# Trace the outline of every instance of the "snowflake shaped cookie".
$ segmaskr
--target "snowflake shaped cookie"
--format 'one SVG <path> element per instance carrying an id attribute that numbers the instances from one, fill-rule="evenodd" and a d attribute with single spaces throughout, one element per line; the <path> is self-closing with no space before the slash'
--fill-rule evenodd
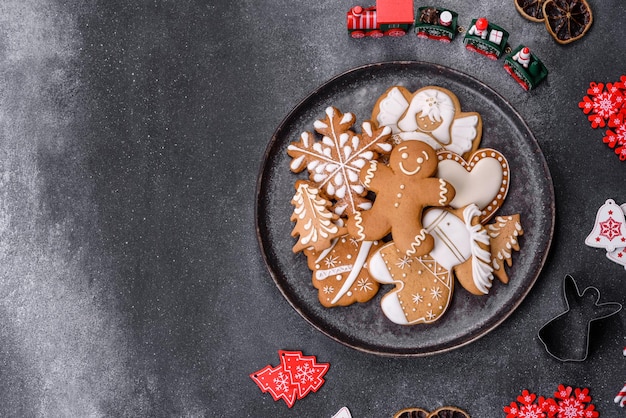
<path id="1" fill-rule="evenodd" d="M 367 191 L 359 180 L 359 172 L 369 161 L 377 159 L 379 155 L 389 154 L 393 146 L 388 142 L 392 130 L 386 126 L 375 130 L 370 122 L 362 122 L 362 133 L 358 134 L 351 130 L 355 122 L 355 116 L 351 113 L 342 113 L 334 107 L 327 107 L 325 119 L 315 121 L 314 126 L 316 132 L 323 136 L 320 142 L 311 131 L 302 133 L 299 140 L 290 144 L 287 152 L 292 158 L 290 169 L 297 173 L 307 169 L 311 180 L 320 186 L 330 198 L 335 199 L 334 212 L 339 215 L 349 215 L 359 210 L 365 210 L 371 208 L 371 201 L 366 198 Z"/>

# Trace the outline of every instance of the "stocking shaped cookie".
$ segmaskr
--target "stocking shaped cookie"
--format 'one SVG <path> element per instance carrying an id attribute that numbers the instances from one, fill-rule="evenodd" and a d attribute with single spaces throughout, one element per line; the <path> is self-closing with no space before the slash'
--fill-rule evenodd
<path id="1" fill-rule="evenodd" d="M 305 250 L 307 256 L 309 268 L 313 271 L 312 280 L 313 285 L 318 291 L 318 297 L 321 304 L 326 307 L 347 306 L 357 302 L 365 302 L 374 297 L 380 287 L 379 283 L 372 279 L 368 271 L 365 267 L 370 254 L 380 247 L 380 242 L 364 241 L 357 241 L 347 234 L 334 240 L 330 248 L 323 251 Z"/>
<path id="2" fill-rule="evenodd" d="M 490 287 L 493 276 L 490 263 L 489 238 L 485 230 L 478 221 L 480 212 L 476 205 L 470 205 L 461 212 L 434 208 L 425 213 L 424 222 L 435 238 L 433 250 L 427 255 L 419 257 L 411 257 L 399 251 L 393 242 L 387 244 L 374 254 L 368 264 L 368 268 L 375 279 L 381 283 L 394 284 L 396 288 L 381 299 L 381 307 L 385 315 L 394 323 L 405 325 L 434 322 L 444 314 L 451 300 L 454 282 L 453 272 L 460 266 L 469 266 L 469 272 L 458 274 L 460 283 L 469 291 L 476 294 L 487 293 Z"/>
<path id="3" fill-rule="evenodd" d="M 375 192 L 376 198 L 370 210 L 355 213 L 347 222 L 348 232 L 359 240 L 377 241 L 391 233 L 396 247 L 400 252 L 409 256 L 418 256 L 427 254 L 432 249 L 434 241 L 422 225 L 422 211 L 429 206 L 445 206 L 455 197 L 455 189 L 445 180 L 433 177 L 437 169 L 438 162 L 436 153 L 430 145 L 417 141 L 408 141 L 395 146 L 390 155 L 388 166 L 372 161 L 360 171 L 361 181 L 367 189 Z"/>

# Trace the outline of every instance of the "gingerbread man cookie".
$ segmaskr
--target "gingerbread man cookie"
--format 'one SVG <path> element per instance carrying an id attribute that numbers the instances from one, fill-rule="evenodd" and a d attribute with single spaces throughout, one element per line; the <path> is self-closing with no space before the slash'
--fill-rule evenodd
<path id="1" fill-rule="evenodd" d="M 373 160 L 360 171 L 360 178 L 365 188 L 376 193 L 376 198 L 370 210 L 355 213 L 348 221 L 347 225 L 349 233 L 359 240 L 375 241 L 383 238 L 390 233 L 397 248 L 402 252 L 410 256 L 419 256 L 429 253 L 432 249 L 434 242 L 433 238 L 422 225 L 422 211 L 429 206 L 446 206 L 455 196 L 455 191 L 452 185 L 445 180 L 433 177 L 437 170 L 438 162 L 435 150 L 426 143 L 419 141 L 408 141 L 395 146 L 390 155 L 388 167 Z"/>

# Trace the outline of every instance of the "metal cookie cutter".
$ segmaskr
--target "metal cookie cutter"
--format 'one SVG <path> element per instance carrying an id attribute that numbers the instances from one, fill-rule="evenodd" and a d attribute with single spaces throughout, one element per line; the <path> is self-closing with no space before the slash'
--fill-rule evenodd
<path id="1" fill-rule="evenodd" d="M 592 323 L 598 320 L 607 318 L 617 313 L 622 309 L 622 305 L 618 303 L 598 303 L 600 296 L 599 290 L 594 287 L 586 287 L 581 294 L 572 275 L 566 275 L 563 284 L 564 294 L 567 310 L 544 325 L 539 331 L 538 336 L 549 354 L 561 361 L 584 361 L 588 355 L 590 340 L 590 332 Z"/>

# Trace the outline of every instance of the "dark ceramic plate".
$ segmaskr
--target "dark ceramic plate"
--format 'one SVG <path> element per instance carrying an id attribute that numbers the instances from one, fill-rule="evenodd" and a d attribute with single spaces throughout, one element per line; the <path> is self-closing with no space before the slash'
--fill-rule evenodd
<path id="1" fill-rule="evenodd" d="M 363 66 L 339 75 L 321 86 L 297 105 L 278 127 L 269 144 L 258 176 L 256 210 L 257 233 L 262 252 L 272 277 L 283 295 L 300 315 L 321 332 L 346 345 L 362 351 L 391 356 L 421 356 L 446 351 L 472 342 L 498 326 L 514 311 L 531 289 L 543 266 L 552 240 L 554 221 L 554 193 L 551 177 L 539 145 L 521 117 L 504 99 L 486 85 L 469 76 L 447 67 L 421 62 L 391 62 Z M 323 118 L 325 108 L 331 105 L 343 112 L 353 112 L 357 118 L 355 129 L 359 132 L 361 121 L 369 119 L 375 100 L 391 86 L 401 85 L 413 91 L 430 84 L 447 88 L 458 96 L 463 111 L 478 111 L 484 120 L 481 147 L 490 147 L 501 151 L 508 159 L 511 171 L 511 184 L 506 200 L 497 215 L 520 214 L 525 233 L 520 239 L 521 251 L 514 254 L 512 267 L 507 269 L 511 281 L 505 286 L 496 279 L 488 296 L 473 296 L 457 284 L 448 310 L 441 319 L 431 325 L 402 326 L 394 324 L 385 317 L 379 306 L 380 298 L 393 288 L 383 285 L 377 296 L 369 302 L 345 307 L 325 308 L 320 305 L 303 253 L 293 254 L 291 249 L 296 240 L 290 235 L 294 225 L 289 221 L 293 210 L 290 202 L 295 190 L 293 185 L 298 178 L 306 178 L 306 173 L 294 174 L 289 169 L 290 158 L 286 151 L 289 143 L 297 140 L 303 131 L 313 132 L 313 121 Z"/>

